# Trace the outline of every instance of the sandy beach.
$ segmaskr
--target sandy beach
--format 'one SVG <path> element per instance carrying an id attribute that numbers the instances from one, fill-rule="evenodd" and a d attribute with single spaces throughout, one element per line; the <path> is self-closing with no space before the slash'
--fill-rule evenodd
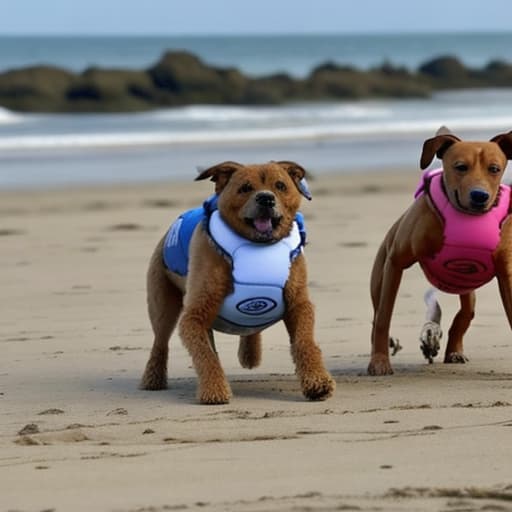
<path id="1" fill-rule="evenodd" d="M 393 359 L 395 375 L 381 378 L 368 377 L 371 317 L 369 275 L 374 256 L 387 229 L 410 202 L 420 172 L 322 175 L 310 182 L 314 201 L 303 205 L 309 236 L 307 255 L 311 296 L 316 308 L 316 337 L 338 386 L 334 397 L 322 403 L 305 402 L 293 372 L 288 340 L 282 324 L 264 331 L 263 364 L 253 371 L 243 370 L 236 359 L 237 338 L 217 334 L 217 349 L 235 395 L 229 405 L 201 407 L 195 400 L 195 376 L 189 356 L 176 334 L 171 340 L 169 390 L 152 392 L 137 389 L 153 339 L 146 312 L 145 273 L 153 247 L 178 213 L 199 203 L 212 192 L 211 183 L 175 182 L 52 190 L 0 192 L 0 241 L 2 260 L 0 271 L 0 510 L 23 512 L 43 511 L 154 512 L 173 510 L 234 511 L 242 512 L 359 510 L 406 511 L 511 511 L 512 489 L 512 338 L 494 281 L 477 292 L 477 315 L 466 339 L 467 365 L 427 364 L 420 351 L 418 337 L 424 317 L 423 295 L 427 284 L 417 266 L 405 273 L 393 318 L 393 333 L 404 347 Z M 440 295 L 445 332 L 458 304 L 456 297 Z"/>

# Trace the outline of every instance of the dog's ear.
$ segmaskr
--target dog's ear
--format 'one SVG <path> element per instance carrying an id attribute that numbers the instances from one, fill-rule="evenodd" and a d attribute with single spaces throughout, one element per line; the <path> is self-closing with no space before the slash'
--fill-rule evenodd
<path id="1" fill-rule="evenodd" d="M 235 172 L 243 167 L 243 165 L 232 161 L 227 161 L 205 169 L 194 179 L 197 181 L 210 178 L 215 184 L 215 191 L 218 195 L 224 188 L 233 174 Z"/>
<path id="2" fill-rule="evenodd" d="M 292 161 L 280 161 L 276 163 L 284 168 L 291 177 L 300 193 L 310 201 L 312 197 L 306 179 L 306 171 L 303 167 L 296 163 Z"/>
<path id="3" fill-rule="evenodd" d="M 453 134 L 449 128 L 447 126 L 443 125 L 442 125 L 437 131 L 435 135 L 437 136 L 442 135 L 453 135 Z"/>
<path id="4" fill-rule="evenodd" d="M 426 169 L 432 161 L 435 155 L 436 156 L 441 159 L 448 148 L 455 143 L 460 141 L 460 139 L 451 133 L 449 134 L 441 134 L 429 139 L 424 142 L 420 162 L 421 169 Z"/>
<path id="5" fill-rule="evenodd" d="M 500 148 L 506 156 L 508 160 L 512 160 L 512 131 L 497 135 L 491 139 L 491 142 L 495 142 Z"/>

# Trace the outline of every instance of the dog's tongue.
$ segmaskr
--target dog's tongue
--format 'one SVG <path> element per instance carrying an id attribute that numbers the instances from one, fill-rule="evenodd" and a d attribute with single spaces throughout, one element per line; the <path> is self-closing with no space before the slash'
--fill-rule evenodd
<path id="1" fill-rule="evenodd" d="M 258 232 L 263 234 L 272 231 L 272 223 L 270 218 L 256 218 L 258 219 L 254 219 L 254 225 L 256 229 Z"/>

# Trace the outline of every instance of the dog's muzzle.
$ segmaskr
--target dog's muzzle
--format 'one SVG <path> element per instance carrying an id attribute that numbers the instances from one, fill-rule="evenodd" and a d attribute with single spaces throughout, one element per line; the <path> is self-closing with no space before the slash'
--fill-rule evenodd
<path id="1" fill-rule="evenodd" d="M 275 207 L 275 197 L 272 193 L 266 192 L 261 192 L 256 195 L 255 200 L 257 204 L 261 207 L 270 209 Z"/>
<path id="2" fill-rule="evenodd" d="M 462 203 L 458 190 L 454 192 L 456 204 L 459 210 L 469 214 L 478 215 L 486 212 L 488 204 L 488 201 L 490 197 L 489 193 L 484 190 L 480 189 L 472 189 L 469 194 L 469 205 L 465 207 Z"/>
<path id="3" fill-rule="evenodd" d="M 482 189 L 475 188 L 477 189 L 471 189 L 470 194 L 470 200 L 471 208 L 477 211 L 484 210 L 488 202 L 490 196 L 488 192 Z"/>
<path id="4" fill-rule="evenodd" d="M 258 233 L 264 239 L 272 239 L 272 232 L 279 224 L 281 218 L 277 213 L 275 209 L 276 203 L 276 198 L 271 192 L 259 192 L 254 199 L 257 206 L 256 212 L 252 218 L 245 220 L 251 224 Z"/>

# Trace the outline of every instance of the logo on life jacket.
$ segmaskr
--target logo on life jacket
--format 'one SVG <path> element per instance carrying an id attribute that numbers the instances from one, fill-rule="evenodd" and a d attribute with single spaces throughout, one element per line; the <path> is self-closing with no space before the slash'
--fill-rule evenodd
<path id="1" fill-rule="evenodd" d="M 443 265 L 446 270 L 459 274 L 469 275 L 474 274 L 485 272 L 487 271 L 487 266 L 480 261 L 471 259 L 452 259 L 446 261 Z"/>
<path id="2" fill-rule="evenodd" d="M 267 313 L 271 311 L 277 307 L 277 302 L 271 298 L 263 297 L 255 297 L 253 298 L 247 299 L 241 302 L 236 305 L 237 310 L 244 314 L 251 315 L 255 316 L 260 315 Z"/>

